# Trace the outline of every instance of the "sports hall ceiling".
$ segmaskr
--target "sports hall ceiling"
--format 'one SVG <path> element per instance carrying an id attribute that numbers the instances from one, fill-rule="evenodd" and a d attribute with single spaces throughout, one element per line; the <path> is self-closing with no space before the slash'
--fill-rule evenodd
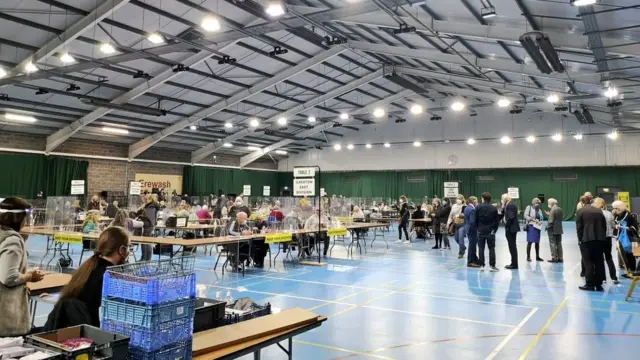
<path id="1" fill-rule="evenodd" d="M 595 5 L 575 7 L 567 0 L 288 0 L 284 2 L 234 0 L 3 0 L 0 4 L 0 124 L 2 131 L 47 135 L 47 152 L 53 151 L 71 137 L 122 143 L 134 158 L 150 148 L 191 151 L 194 164 L 216 153 L 240 155 L 243 167 L 264 156 L 276 160 L 317 147 L 328 147 L 335 141 L 355 138 L 376 126 L 407 122 L 447 121 L 456 101 L 465 105 L 460 114 L 507 114 L 511 112 L 562 113 L 577 124 L 592 119 L 596 126 L 625 132 L 639 127 L 640 43 L 640 7 L 635 0 L 601 0 Z M 526 51 L 520 38 L 527 32 L 532 47 Z M 606 89 L 616 89 L 616 96 L 605 96 Z M 559 99 L 553 104 L 546 100 L 552 94 Z"/>

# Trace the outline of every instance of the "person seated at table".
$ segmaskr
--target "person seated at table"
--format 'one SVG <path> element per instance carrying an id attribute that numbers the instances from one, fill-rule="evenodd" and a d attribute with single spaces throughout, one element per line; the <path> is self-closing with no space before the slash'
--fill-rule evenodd
<path id="1" fill-rule="evenodd" d="M 100 199 L 99 196 L 95 195 L 94 195 L 91 200 L 87 206 L 87 211 L 96 210 L 100 211 L 101 209 Z"/>
<path id="2" fill-rule="evenodd" d="M 358 220 L 362 221 L 365 219 L 365 215 L 363 211 L 358 206 L 354 206 L 353 208 L 352 217 L 354 221 Z"/>
<path id="3" fill-rule="evenodd" d="M 251 257 L 254 263 L 254 266 L 260 268 L 264 267 L 264 259 L 267 255 L 269 250 L 269 244 L 265 244 L 265 239 L 256 239 L 252 241 L 251 248 Z M 254 229 L 257 233 L 261 233 L 264 228 L 265 230 L 268 226 L 268 223 L 263 216 L 259 214 L 256 219 L 254 225 Z"/>
<path id="4" fill-rule="evenodd" d="M 321 207 L 321 213 L 319 218 L 318 215 L 315 211 L 306 221 L 304 225 L 305 230 L 317 230 L 319 229 L 324 230 L 328 229 L 331 223 L 328 218 L 325 214 L 323 209 Z M 326 231 L 323 231 L 319 233 L 309 233 L 309 242 L 308 246 L 305 250 L 305 254 L 310 257 L 310 248 L 314 246 L 317 241 L 322 241 L 324 245 L 323 255 L 326 257 L 327 253 L 329 249 L 330 239 L 327 235 Z"/>
<path id="5" fill-rule="evenodd" d="M 108 267 L 125 264 L 130 252 L 130 242 L 128 233 L 122 227 L 109 227 L 100 234 L 94 254 L 74 272 L 70 281 L 61 291 L 60 298 L 52 311 L 49 315 L 45 327 L 46 332 L 77 325 L 86 324 L 96 327 L 100 327 L 100 309 L 102 300 L 103 278 Z"/>
<path id="6" fill-rule="evenodd" d="M 272 209 L 270 216 L 274 217 L 277 222 L 279 222 L 283 221 L 284 217 L 284 215 L 280 210 L 280 209 L 279 205 L 275 205 Z"/>
<path id="7" fill-rule="evenodd" d="M 144 224 L 142 221 L 136 220 L 130 217 L 130 214 L 124 209 L 120 209 L 116 214 L 113 221 L 109 225 L 108 227 L 121 227 L 128 231 L 131 235 L 136 229 L 143 228 Z"/>
<path id="8" fill-rule="evenodd" d="M 238 212 L 244 212 L 249 218 L 251 215 L 251 211 L 248 206 L 244 205 L 242 198 L 238 197 L 233 204 L 229 210 L 228 215 L 231 218 L 237 217 Z"/>
<path id="9" fill-rule="evenodd" d="M 115 216 L 118 210 L 119 210 L 118 205 L 118 201 L 114 201 L 106 207 L 106 215 L 107 217 L 112 219 L 116 217 Z"/>
<path id="10" fill-rule="evenodd" d="M 82 232 L 85 233 L 99 232 L 101 230 L 99 223 L 101 216 L 99 212 L 95 210 L 92 210 L 87 213 L 84 221 L 82 225 Z"/>
<path id="11" fill-rule="evenodd" d="M 231 244 L 223 245 L 223 248 L 228 252 L 229 260 L 234 270 L 238 271 L 242 271 L 242 263 L 248 260 L 249 244 L 246 242 L 241 242 L 238 244 Z M 248 215 L 243 212 L 237 212 L 235 220 L 229 222 L 228 229 L 228 234 L 232 236 L 241 236 L 252 235 L 253 233 L 247 222 Z M 238 256 L 240 262 L 235 261 Z"/>
<path id="12" fill-rule="evenodd" d="M 211 222 L 212 217 L 211 213 L 210 213 L 207 205 L 203 205 L 201 209 L 196 213 L 198 220 L 200 220 L 200 224 L 207 224 Z"/>

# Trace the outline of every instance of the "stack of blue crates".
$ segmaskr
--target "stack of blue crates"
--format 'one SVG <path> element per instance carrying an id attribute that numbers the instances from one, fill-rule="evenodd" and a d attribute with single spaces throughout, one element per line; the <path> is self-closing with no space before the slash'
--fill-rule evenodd
<path id="1" fill-rule="evenodd" d="M 177 359 L 188 360 L 192 358 L 193 321 L 195 310 L 196 281 L 194 269 L 195 257 L 180 257 L 171 259 L 136 263 L 110 267 L 104 277 L 103 288 L 101 328 L 105 330 L 130 337 L 130 360 L 172 360 Z"/>

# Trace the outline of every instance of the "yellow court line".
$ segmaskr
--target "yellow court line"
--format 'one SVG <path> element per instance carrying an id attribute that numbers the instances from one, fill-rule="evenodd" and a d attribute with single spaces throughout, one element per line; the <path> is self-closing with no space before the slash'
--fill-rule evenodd
<path id="1" fill-rule="evenodd" d="M 475 323 L 479 324 L 515 328 L 516 326 L 512 325 L 481 321 L 477 320 L 439 315 L 427 313 L 410 311 L 401 310 L 388 308 L 373 306 L 366 306 L 364 305 L 360 307 L 376 310 L 394 312 L 421 316 L 437 318 L 449 320 L 453 320 L 458 321 Z"/>
<path id="2" fill-rule="evenodd" d="M 542 327 L 530 344 L 524 352 L 520 357 L 519 360 L 525 360 L 543 335 L 548 327 L 549 327 L 566 304 L 569 298 L 565 297 L 564 299 L 558 306 L 552 314 L 547 321 Z"/>
<path id="3" fill-rule="evenodd" d="M 367 289 L 358 292 L 349 294 L 334 300 L 335 301 L 341 301 L 350 297 L 359 295 L 366 292 L 373 291 L 373 289 Z M 400 280 L 394 280 L 387 283 L 382 284 L 377 288 L 383 288 L 386 286 L 396 282 Z M 324 306 L 329 305 L 327 304 L 320 304 L 320 305 L 307 309 L 310 311 L 312 311 Z"/>
<path id="4" fill-rule="evenodd" d="M 343 352 L 351 354 L 365 356 L 377 359 L 388 360 L 394 360 L 393 358 L 377 355 L 372 354 L 368 353 L 341 348 L 325 345 L 323 344 L 313 343 L 301 340 L 293 340 L 294 343 L 312 346 L 323 348 L 336 351 Z"/>
<path id="5" fill-rule="evenodd" d="M 539 308 L 533 308 L 529 313 L 503 340 L 487 357 L 485 360 L 493 360 L 499 353 L 507 344 L 518 332 L 528 321 L 536 312 Z"/>

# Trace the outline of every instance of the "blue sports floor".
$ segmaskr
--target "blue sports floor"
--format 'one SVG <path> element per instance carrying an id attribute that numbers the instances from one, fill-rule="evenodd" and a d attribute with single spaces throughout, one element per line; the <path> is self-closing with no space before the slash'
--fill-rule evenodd
<path id="1" fill-rule="evenodd" d="M 384 233 L 391 246 L 388 251 L 380 237 L 363 256 L 355 252 L 353 258 L 348 258 L 345 250 L 339 242 L 324 267 L 283 264 L 280 256 L 276 268 L 262 270 L 249 270 L 244 278 L 232 273 L 213 271 L 215 256 L 206 257 L 200 252 L 196 265 L 198 269 L 198 283 L 207 285 L 207 297 L 214 297 L 219 290 L 224 298 L 230 289 L 234 298 L 248 296 L 259 303 L 270 302 L 273 307 L 282 309 L 301 307 L 329 317 L 321 327 L 295 338 L 294 359 L 608 359 L 636 359 L 634 347 L 640 336 L 640 302 L 624 302 L 630 280 L 622 279 L 618 287 L 608 280 L 604 293 L 583 292 L 576 288 L 584 283 L 580 276 L 580 257 L 573 223 L 565 223 L 564 264 L 526 262 L 525 233 L 518 234 L 520 270 L 511 272 L 503 268 L 510 260 L 502 228 L 497 237 L 497 261 L 500 272 L 492 273 L 466 268 L 466 260 L 457 260 L 457 245 L 452 241 L 452 251 L 432 250 L 433 240 L 406 245 L 392 244 L 398 235 L 394 230 Z M 43 237 L 31 236 L 28 242 L 31 261 L 38 261 L 43 254 L 44 242 Z M 263 359 L 286 359 L 278 347 L 269 347 L 262 352 Z M 548 239 L 544 235 L 541 242 L 541 257 L 547 261 L 550 257 Z M 50 306 L 43 305 L 38 308 L 37 324 L 43 324 Z M 80 250 L 74 249 L 75 257 Z"/>

